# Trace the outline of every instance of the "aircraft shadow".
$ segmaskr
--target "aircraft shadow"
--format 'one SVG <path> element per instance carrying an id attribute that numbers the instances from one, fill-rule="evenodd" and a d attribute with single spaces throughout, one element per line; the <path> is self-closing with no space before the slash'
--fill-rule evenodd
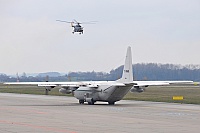
<path id="1" fill-rule="evenodd" d="M 130 107 L 137 106 L 139 105 L 131 104 L 119 104 L 111 105 L 107 104 L 97 103 L 93 105 L 88 105 L 87 103 L 83 104 L 75 103 L 69 103 L 65 104 L 20 104 L 6 105 L 9 106 L 16 106 L 20 107 L 18 106 L 31 107 L 31 106 L 36 107 L 34 106 L 42 107 L 42 106 L 46 107 L 50 106 L 48 107 L 52 107 L 56 106 L 54 107 L 67 106 L 78 106 L 82 107 L 80 106 L 84 107 L 87 106 L 92 107 L 96 107 L 94 106 L 98 107 L 96 106 L 109 107 Z"/>

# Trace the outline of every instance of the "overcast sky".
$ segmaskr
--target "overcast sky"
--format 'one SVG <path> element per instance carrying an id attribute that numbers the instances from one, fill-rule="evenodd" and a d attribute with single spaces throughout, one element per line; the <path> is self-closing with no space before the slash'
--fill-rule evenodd
<path id="1" fill-rule="evenodd" d="M 107 72 L 123 64 L 125 57 L 127 46 L 132 46 L 133 63 L 157 63 L 192 64 L 200 64 L 200 0 L 0 0 L 0 73 L 12 74 L 25 72 L 28 73 L 33 73 L 55 71 L 59 72 L 80 71 L 103 71 Z M 95 24 L 84 24 L 84 35 L 72 34 L 72 28 L 69 24 L 57 22 L 57 19 L 70 21 L 74 19 L 81 22 L 90 21 L 99 21 Z"/>

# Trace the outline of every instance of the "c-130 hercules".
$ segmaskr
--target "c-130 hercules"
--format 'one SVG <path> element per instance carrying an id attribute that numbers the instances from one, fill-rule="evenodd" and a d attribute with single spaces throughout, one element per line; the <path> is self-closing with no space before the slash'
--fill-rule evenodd
<path id="1" fill-rule="evenodd" d="M 89 105 L 93 105 L 96 101 L 109 102 L 107 103 L 114 106 L 115 102 L 120 101 L 129 91 L 134 92 L 143 92 L 145 87 L 147 87 L 151 85 L 164 85 L 177 84 L 182 83 L 180 84 L 186 83 L 190 83 L 193 81 L 133 81 L 132 62 L 132 58 L 131 47 L 128 47 L 127 50 L 124 67 L 123 69 L 123 73 L 121 78 L 115 81 L 90 81 L 70 82 L 13 82 L 3 83 L 6 84 L 12 84 L 17 85 L 15 84 L 28 85 L 36 85 L 41 86 L 47 88 L 50 90 L 56 86 L 60 86 L 59 92 L 63 93 L 64 94 L 68 94 L 73 93 L 76 98 L 78 99 L 80 104 L 84 104 L 86 101 Z"/>

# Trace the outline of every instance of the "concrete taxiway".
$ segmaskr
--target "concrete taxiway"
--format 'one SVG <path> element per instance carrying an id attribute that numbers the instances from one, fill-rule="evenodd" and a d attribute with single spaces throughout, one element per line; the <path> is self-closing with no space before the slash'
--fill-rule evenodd
<path id="1" fill-rule="evenodd" d="M 18 94 L 0 93 L 0 132 L 5 133 L 77 133 L 134 133 L 138 132 L 143 133 L 186 133 L 190 132 L 195 133 L 200 133 L 200 105 L 180 104 L 166 103 L 162 103 L 138 101 L 127 101 L 123 100 L 115 104 L 117 105 L 107 105 L 107 103 L 102 103 L 98 102 L 94 105 L 82 105 L 78 104 L 78 100 L 73 97 L 53 96 L 34 95 Z"/>

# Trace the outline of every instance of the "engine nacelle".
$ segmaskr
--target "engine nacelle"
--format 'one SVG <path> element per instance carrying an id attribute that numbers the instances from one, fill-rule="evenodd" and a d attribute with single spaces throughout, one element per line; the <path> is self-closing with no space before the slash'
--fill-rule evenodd
<path id="1" fill-rule="evenodd" d="M 132 87 L 130 90 L 131 93 L 138 92 L 139 93 L 144 92 L 144 88 L 136 87 Z"/>
<path id="2" fill-rule="evenodd" d="M 51 91 L 54 87 L 49 86 L 47 87 L 44 88 L 48 91 Z"/>
<path id="3" fill-rule="evenodd" d="M 68 94 L 72 93 L 72 90 L 64 88 L 59 89 L 59 92 L 63 94 Z"/>

